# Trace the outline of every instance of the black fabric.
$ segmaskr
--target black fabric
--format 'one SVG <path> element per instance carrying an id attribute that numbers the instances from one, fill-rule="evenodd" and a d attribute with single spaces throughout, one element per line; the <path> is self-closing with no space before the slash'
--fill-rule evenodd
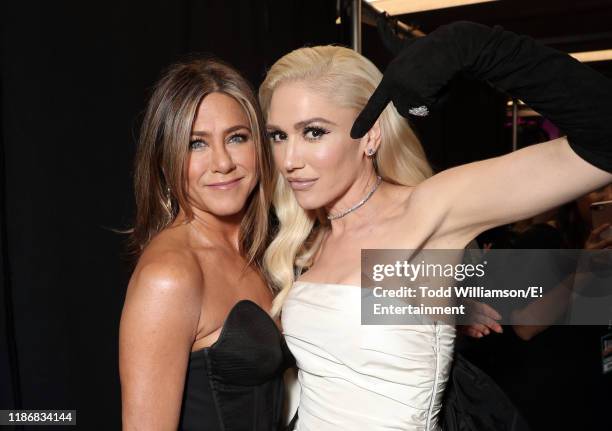
<path id="1" fill-rule="evenodd" d="M 589 326 L 570 326 L 552 325 L 527 341 L 519 338 L 511 326 L 505 326 L 502 334 L 493 333 L 482 339 L 463 337 L 458 338 L 456 349 L 490 376 L 503 390 L 517 407 L 533 430 L 568 431 L 572 430 L 593 431 L 612 429 L 612 424 L 608 411 L 612 401 L 612 374 L 602 375 L 601 337 L 607 333 L 607 327 Z M 517 234 L 509 246 L 519 249 L 557 249 L 564 245 L 562 232 L 546 223 L 533 225 L 521 234 Z M 566 272 L 576 267 L 576 263 L 566 266 Z"/>
<path id="2" fill-rule="evenodd" d="M 486 43 L 480 53 L 463 51 L 462 56 L 467 63 L 463 66 L 476 78 L 484 80 L 522 100 L 535 110 L 550 120 L 567 135 L 570 146 L 581 157 L 590 163 L 604 170 L 612 172 L 612 94 L 612 81 L 566 54 L 538 43 L 534 39 L 507 31 L 498 26 L 491 29 L 471 23 L 460 23 L 450 37 L 456 37 L 458 41 L 481 38 L 486 34 Z M 460 45 L 454 45 L 455 50 Z"/>
<path id="3" fill-rule="evenodd" d="M 562 326 L 556 325 L 547 329 L 528 341 L 520 339 L 510 326 L 504 326 L 503 334 L 492 334 L 481 339 L 462 337 L 457 348 L 471 361 L 484 371 L 499 385 L 520 411 L 532 430 L 539 431 L 551 430 L 560 431 L 598 431 L 612 429 L 608 407 L 612 404 L 612 375 L 602 375 L 600 337 L 605 334 L 606 327 L 584 326 Z"/>
<path id="4" fill-rule="evenodd" d="M 442 407 L 442 426 L 444 431 L 528 431 L 529 427 L 517 409 L 505 394 L 489 376 L 471 363 L 461 354 L 456 352 Z"/>
<path id="5" fill-rule="evenodd" d="M 288 425 L 285 430 L 288 431 L 293 431 L 297 424 L 297 422 L 299 418 L 298 412 L 299 408 L 295 413 L 293 417 Z"/>
<path id="6" fill-rule="evenodd" d="M 348 26 L 349 21 L 336 25 L 336 3 L 325 0 L 258 0 L 90 1 L 9 0 L 0 2 L 0 26 L 2 35 L 0 93 L 0 272 L 0 406 L 4 409 L 75 409 L 78 413 L 76 430 L 121 430 L 121 394 L 118 367 L 118 330 L 123 302 L 132 266 L 125 253 L 125 236 L 114 231 L 133 228 L 133 156 L 143 110 L 162 69 L 191 52 L 211 53 L 235 66 L 257 87 L 268 69 L 282 54 L 308 44 L 343 43 L 336 37 L 339 27 Z M 33 426 L 39 431 L 45 426 Z"/>
<path id="7" fill-rule="evenodd" d="M 369 130 L 390 100 L 404 117 L 411 115 L 411 109 L 423 105 L 430 107 L 440 98 L 448 84 L 457 74 L 462 73 L 487 82 L 521 100 L 550 120 L 566 134 L 571 147 L 582 158 L 597 167 L 612 172 L 612 102 L 612 81 L 564 53 L 545 46 L 526 36 L 520 36 L 497 26 L 493 28 L 471 22 L 458 22 L 440 27 L 425 37 L 413 39 L 406 42 L 398 56 L 389 65 L 380 84 L 355 122 L 351 132 L 353 138 L 361 137 Z"/>
<path id="8" fill-rule="evenodd" d="M 248 300 L 241 300 L 233 307 L 228 316 L 218 340 L 211 346 L 191 353 L 186 381 L 179 429 L 185 431 L 237 431 L 241 430 L 268 431 L 281 429 L 281 423 L 284 396 L 283 373 L 287 368 L 294 365 L 294 359 L 276 325 L 269 315 L 253 302 Z"/>

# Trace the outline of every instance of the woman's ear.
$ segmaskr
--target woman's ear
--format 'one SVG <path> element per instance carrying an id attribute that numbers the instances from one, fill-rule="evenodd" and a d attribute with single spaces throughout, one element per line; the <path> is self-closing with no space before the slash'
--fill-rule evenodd
<path id="1" fill-rule="evenodd" d="M 375 155 L 379 148 L 381 141 L 381 134 L 380 123 L 378 119 L 372 127 L 361 139 L 360 143 L 367 157 L 372 157 Z"/>

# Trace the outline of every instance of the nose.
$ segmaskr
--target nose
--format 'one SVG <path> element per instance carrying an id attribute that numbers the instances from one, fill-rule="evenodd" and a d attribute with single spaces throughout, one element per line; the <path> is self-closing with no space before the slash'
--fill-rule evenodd
<path id="1" fill-rule="evenodd" d="M 216 148 L 213 148 L 211 158 L 211 171 L 224 174 L 231 172 L 235 168 L 235 164 L 232 158 L 225 145 L 223 145 Z"/>
<path id="2" fill-rule="evenodd" d="M 297 169 L 303 168 L 304 166 L 303 160 L 299 146 L 293 139 L 289 139 L 287 143 L 285 148 L 284 159 L 284 167 L 287 172 L 290 172 Z"/>

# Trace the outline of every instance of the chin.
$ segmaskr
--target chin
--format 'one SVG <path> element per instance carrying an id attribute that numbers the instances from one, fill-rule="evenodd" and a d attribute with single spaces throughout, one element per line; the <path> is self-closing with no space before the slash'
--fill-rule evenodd
<path id="1" fill-rule="evenodd" d="M 316 195 L 316 193 L 300 194 L 295 193 L 296 199 L 300 207 L 305 210 L 316 210 L 322 208 L 326 205 L 327 201 L 320 198 L 322 197 Z"/>
<path id="2" fill-rule="evenodd" d="M 243 205 L 225 205 L 219 206 L 210 207 L 209 212 L 218 217 L 227 217 L 235 215 L 241 212 L 246 207 Z"/>
<path id="3" fill-rule="evenodd" d="M 220 199 L 218 198 L 212 198 L 207 202 L 204 205 L 210 213 L 218 217 L 222 217 L 231 216 L 239 213 L 245 209 L 248 199 L 248 195 L 241 193 L 230 196 L 226 196 Z"/>

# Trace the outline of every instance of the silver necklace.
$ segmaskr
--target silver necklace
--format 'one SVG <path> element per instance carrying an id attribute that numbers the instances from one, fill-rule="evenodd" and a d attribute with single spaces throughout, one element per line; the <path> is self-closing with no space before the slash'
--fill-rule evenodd
<path id="1" fill-rule="evenodd" d="M 335 220 L 341 218 L 354 211 L 365 204 L 369 200 L 380 184 L 382 180 L 381 176 L 377 176 L 377 180 L 375 185 L 365 197 L 359 202 L 355 205 L 348 209 L 336 215 L 332 215 L 330 214 L 326 216 L 330 220 Z"/>

